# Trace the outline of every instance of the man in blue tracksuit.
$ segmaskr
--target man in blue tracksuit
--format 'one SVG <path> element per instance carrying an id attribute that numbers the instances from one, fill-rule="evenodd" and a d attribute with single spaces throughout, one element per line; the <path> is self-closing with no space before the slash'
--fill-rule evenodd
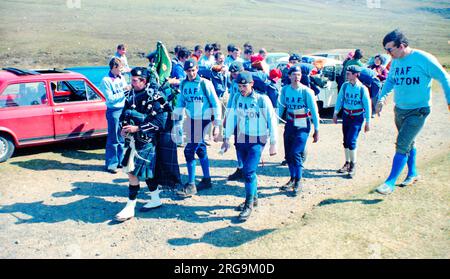
<path id="1" fill-rule="evenodd" d="M 240 210 L 239 220 L 245 221 L 249 218 L 257 197 L 257 183 L 256 170 L 261 157 L 261 154 L 269 136 L 270 138 L 270 156 L 276 155 L 277 151 L 276 147 L 278 130 L 277 127 L 277 119 L 269 98 L 266 95 L 258 94 L 253 90 L 253 79 L 250 72 L 244 71 L 238 75 L 236 82 L 239 88 L 240 94 L 236 95 L 230 100 L 231 106 L 227 115 L 225 133 L 222 148 L 225 153 L 230 147 L 229 140 L 235 131 L 235 127 L 237 132 L 236 141 L 236 148 L 242 159 L 243 163 L 243 172 L 245 180 L 245 184 L 246 198 L 244 203 L 238 206 L 237 210 Z"/>
<path id="2" fill-rule="evenodd" d="M 406 37 L 400 30 L 396 29 L 385 36 L 383 40 L 383 46 L 393 59 L 387 79 L 384 85 L 377 104 L 376 111 L 379 114 L 389 94 L 394 90 L 395 116 L 395 122 L 398 132 L 396 143 L 396 150 L 390 174 L 385 182 L 375 189 L 379 194 L 389 194 L 394 191 L 396 181 L 405 166 L 408 166 L 407 178 L 399 185 L 404 186 L 412 184 L 419 179 L 416 167 L 416 159 L 417 153 L 414 140 L 424 125 L 426 119 L 430 112 L 432 79 L 437 79 L 442 85 L 446 98 L 449 110 L 450 110 L 450 77 L 434 56 L 426 52 L 409 47 L 409 43 Z"/>
<path id="3" fill-rule="evenodd" d="M 106 112 L 106 116 L 108 127 L 108 132 L 105 153 L 105 167 L 108 172 L 113 173 L 117 173 L 117 168 L 121 166 L 121 162 L 123 158 L 124 146 L 124 140 L 120 133 L 121 129 L 119 123 L 119 118 L 122 112 L 122 110 L 125 104 L 125 91 L 130 89 L 130 87 L 127 83 L 124 76 L 121 73 L 123 66 L 122 62 L 118 57 L 113 57 L 109 63 L 110 70 L 107 76 L 103 78 L 99 88 L 105 96 L 107 109 Z"/>
<path id="4" fill-rule="evenodd" d="M 229 67 L 230 77 L 231 83 L 228 92 L 229 92 L 229 96 L 227 104 L 227 116 L 232 104 L 232 100 L 235 96 L 240 94 L 238 84 L 236 81 L 239 74 L 244 71 L 243 65 L 240 61 L 236 61 L 231 63 Z M 228 176 L 228 181 L 236 181 L 240 180 L 244 178 L 242 169 L 243 167 L 243 163 L 239 153 L 236 147 L 237 167 L 235 172 Z M 234 133 L 236 136 L 236 128 Z M 235 139 L 235 146 L 237 141 Z M 224 123 L 225 127 L 227 125 Z M 225 121 L 227 117 L 226 115 Z"/>
<path id="5" fill-rule="evenodd" d="M 365 124 L 364 131 L 368 132 L 370 128 L 369 124 L 371 113 L 370 97 L 367 87 L 359 81 L 358 77 L 361 71 L 360 67 L 351 64 L 346 71 L 346 77 L 347 81 L 341 87 L 337 98 L 333 118 L 333 122 L 337 125 L 337 116 L 342 107 L 343 108 L 342 123 L 343 139 L 343 143 L 345 151 L 345 163 L 343 167 L 336 172 L 341 173 L 347 173 L 351 179 L 355 174 L 357 152 L 356 149 L 357 139 L 365 119 Z"/>
<path id="6" fill-rule="evenodd" d="M 293 196 L 297 196 L 301 188 L 302 169 L 303 167 L 302 153 L 304 152 L 309 134 L 311 129 L 311 117 L 314 125 L 313 142 L 317 142 L 319 138 L 319 117 L 318 110 L 313 91 L 301 83 L 302 73 L 301 68 L 298 64 L 289 68 L 287 73 L 290 79 L 290 84 L 283 87 L 279 98 L 278 115 L 281 117 L 286 109 L 286 117 L 287 121 L 285 126 L 284 137 L 285 156 L 289 169 L 290 175 L 290 179 L 280 190 L 285 191 L 293 188 Z"/>
<path id="7" fill-rule="evenodd" d="M 174 128 L 175 135 L 182 135 L 182 123 L 184 111 L 186 108 L 188 125 L 187 138 L 187 143 L 184 152 L 188 173 L 189 180 L 177 194 L 181 196 L 186 197 L 196 194 L 197 190 L 200 190 L 212 187 L 211 179 L 209 171 L 209 161 L 206 146 L 204 140 L 205 133 L 213 120 L 214 125 L 213 134 L 215 140 L 217 140 L 219 133 L 219 125 L 221 125 L 221 104 L 216 94 L 212 83 L 208 80 L 201 78 L 198 74 L 198 63 L 193 59 L 189 59 L 185 61 L 184 67 L 187 77 L 181 82 L 179 87 L 181 91 L 177 101 L 173 115 L 178 121 Z M 199 158 L 203 173 L 203 178 L 196 188 L 195 183 L 195 168 L 196 164 L 195 157 L 195 153 Z"/>

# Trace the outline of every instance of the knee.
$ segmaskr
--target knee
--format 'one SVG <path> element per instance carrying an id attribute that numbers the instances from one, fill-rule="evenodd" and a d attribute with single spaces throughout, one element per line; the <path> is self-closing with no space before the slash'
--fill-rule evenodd
<path id="1" fill-rule="evenodd" d="M 244 171 L 245 184 L 246 183 L 252 183 L 256 178 L 256 173 L 253 171 Z"/>
<path id="2" fill-rule="evenodd" d="M 195 154 L 194 150 L 193 150 L 189 148 L 185 148 L 184 153 L 186 161 L 191 161 L 195 159 L 194 154 Z"/>
<path id="3" fill-rule="evenodd" d="M 197 156 L 201 159 L 203 159 L 207 157 L 207 151 L 205 146 L 204 145 L 200 145 L 196 152 Z"/>

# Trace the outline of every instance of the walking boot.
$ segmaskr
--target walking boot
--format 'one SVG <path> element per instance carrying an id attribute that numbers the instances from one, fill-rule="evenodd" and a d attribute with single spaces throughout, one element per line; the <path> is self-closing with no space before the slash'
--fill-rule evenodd
<path id="1" fill-rule="evenodd" d="M 232 174 L 228 176 L 228 181 L 238 181 L 242 179 L 243 178 L 243 174 L 242 169 L 238 168 L 237 168 L 235 172 Z"/>
<path id="2" fill-rule="evenodd" d="M 338 170 L 337 169 L 337 173 L 347 173 L 349 168 L 350 162 L 345 162 L 344 166 L 342 168 Z"/>
<path id="3" fill-rule="evenodd" d="M 295 197 L 299 194 L 298 193 L 302 191 L 302 185 L 300 180 L 295 180 L 294 182 L 292 196 Z"/>
<path id="4" fill-rule="evenodd" d="M 128 200 L 127 203 L 123 209 L 115 216 L 115 220 L 119 222 L 123 222 L 133 218 L 135 214 L 135 212 L 136 200 Z"/>
<path id="5" fill-rule="evenodd" d="M 280 191 L 288 191 L 292 186 L 293 188 L 294 182 L 294 178 L 291 177 L 289 181 L 284 185 L 280 187 Z"/>
<path id="6" fill-rule="evenodd" d="M 202 178 L 202 179 L 198 185 L 197 188 L 198 191 L 211 188 L 212 186 L 211 178 Z"/>
<path id="7" fill-rule="evenodd" d="M 235 208 L 236 211 L 243 211 L 243 210 L 245 206 L 245 202 L 242 203 Z M 258 199 L 259 198 L 255 197 L 253 203 L 253 207 L 257 207 L 258 205 Z"/>
<path id="8" fill-rule="evenodd" d="M 196 188 L 195 183 L 186 183 L 181 190 L 177 191 L 176 195 L 183 197 L 191 197 L 191 196 L 196 194 L 197 193 L 197 189 Z"/>
<path id="9" fill-rule="evenodd" d="M 253 202 L 249 202 L 251 201 L 248 199 L 246 199 L 245 204 L 243 209 L 239 215 L 239 221 L 244 222 L 248 220 L 251 214 L 253 207 Z"/>
<path id="10" fill-rule="evenodd" d="M 152 209 L 160 207 L 162 204 L 159 194 L 162 191 L 158 189 L 154 190 L 156 191 L 150 192 L 150 194 L 151 200 L 140 209 L 141 212 L 146 212 Z"/>
<path id="11" fill-rule="evenodd" d="M 350 162 L 349 166 L 348 173 L 349 178 L 353 178 L 355 176 L 356 172 L 356 164 L 354 162 Z"/>

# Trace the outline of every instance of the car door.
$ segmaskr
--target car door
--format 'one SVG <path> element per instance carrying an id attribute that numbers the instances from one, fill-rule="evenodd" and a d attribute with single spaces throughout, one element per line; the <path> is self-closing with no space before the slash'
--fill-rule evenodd
<path id="1" fill-rule="evenodd" d="M 45 82 L 41 81 L 37 82 L 23 82 L 8 84 L 0 94 L 0 129 L 11 133 L 17 140 L 19 145 L 26 145 L 50 141 L 54 141 L 54 131 L 53 112 L 48 100 L 48 90 Z"/>
<path id="2" fill-rule="evenodd" d="M 83 138 L 107 134 L 106 109 L 105 101 L 95 88 L 85 80 L 80 79 L 78 80 L 58 80 L 52 81 L 53 85 L 52 95 L 54 106 L 54 115 L 55 137 L 57 140 L 61 140 L 73 138 Z"/>

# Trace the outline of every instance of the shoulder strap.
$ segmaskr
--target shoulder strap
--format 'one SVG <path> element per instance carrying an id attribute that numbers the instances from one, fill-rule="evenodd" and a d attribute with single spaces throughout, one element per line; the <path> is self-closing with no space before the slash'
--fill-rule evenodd
<path id="1" fill-rule="evenodd" d="M 348 83 L 346 82 L 342 85 L 343 95 L 342 108 L 343 108 L 345 103 L 345 99 L 346 91 Z"/>
<path id="2" fill-rule="evenodd" d="M 207 99 L 208 102 L 211 108 L 212 108 L 212 104 L 207 93 L 205 81 L 201 78 L 200 83 L 201 89 L 203 92 L 203 93 Z"/>

